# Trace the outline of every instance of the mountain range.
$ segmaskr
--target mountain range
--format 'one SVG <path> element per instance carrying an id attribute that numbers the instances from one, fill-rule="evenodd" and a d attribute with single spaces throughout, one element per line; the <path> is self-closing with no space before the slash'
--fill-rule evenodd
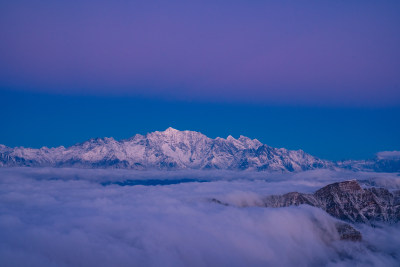
<path id="1" fill-rule="evenodd" d="M 169 170 L 196 169 L 252 170 L 257 171 L 277 171 L 290 172 L 326 168 L 332 169 L 339 168 L 361 170 L 388 171 L 400 171 L 400 158 L 395 160 L 384 160 L 385 164 L 378 165 L 380 161 L 354 161 L 334 162 L 317 158 L 300 150 L 288 150 L 284 148 L 274 148 L 262 143 L 256 139 L 240 136 L 237 140 L 230 135 L 226 139 L 218 137 L 213 139 L 194 131 L 180 131 L 169 127 L 164 131 L 157 131 L 143 135 L 138 134 L 128 139 L 118 140 L 111 138 L 96 138 L 68 147 L 63 146 L 52 148 L 43 147 L 38 149 L 19 147 L 12 148 L 0 144 L 0 166 L 5 167 L 27 166 L 34 167 L 68 167 L 91 168 L 118 168 L 142 170 L 149 169 Z"/>

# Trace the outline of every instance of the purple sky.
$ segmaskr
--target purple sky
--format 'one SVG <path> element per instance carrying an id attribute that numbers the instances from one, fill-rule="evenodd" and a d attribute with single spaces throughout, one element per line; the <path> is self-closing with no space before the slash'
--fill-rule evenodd
<path id="1" fill-rule="evenodd" d="M 0 88 L 49 92 L 59 94 L 129 95 L 183 100 L 258 102 L 269 104 L 356 106 L 400 106 L 400 1 L 162 1 L 23 1 L 0 1 Z"/>

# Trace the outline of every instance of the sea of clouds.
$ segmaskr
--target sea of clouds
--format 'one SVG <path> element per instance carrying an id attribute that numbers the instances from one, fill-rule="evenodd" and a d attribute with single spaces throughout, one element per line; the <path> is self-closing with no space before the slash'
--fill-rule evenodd
<path id="1" fill-rule="evenodd" d="M 381 225 L 374 228 L 363 225 L 354 226 L 363 234 L 363 242 L 340 241 L 334 225 L 338 221 L 319 209 L 307 206 L 280 208 L 244 207 L 257 203 L 265 195 L 286 193 L 291 191 L 312 192 L 334 181 L 357 179 L 365 186 L 384 186 L 392 190 L 400 189 L 400 178 L 399 174 L 340 172 L 321 170 L 291 174 L 218 171 L 179 171 L 175 172 L 33 168 L 1 168 L 0 174 L 0 266 L 400 266 L 400 225 Z M 210 201 L 214 197 L 231 205 L 226 206 Z"/>

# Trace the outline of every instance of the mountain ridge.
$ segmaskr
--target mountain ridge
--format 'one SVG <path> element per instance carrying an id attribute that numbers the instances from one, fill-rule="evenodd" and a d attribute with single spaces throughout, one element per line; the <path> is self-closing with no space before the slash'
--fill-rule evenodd
<path id="1" fill-rule="evenodd" d="M 332 163 L 318 158 L 299 150 L 288 150 L 284 148 L 274 148 L 262 143 L 256 139 L 251 139 L 242 135 L 237 140 L 230 135 L 226 139 L 219 137 L 212 139 L 199 132 L 191 131 L 180 131 L 170 127 L 163 131 L 156 131 L 143 135 L 137 134 L 128 139 L 116 140 L 111 137 L 95 138 L 67 147 L 62 146 L 51 148 L 43 147 L 38 149 L 19 147 L 12 148 L 0 145 L 0 166 L 34 166 L 65 167 L 110 168 L 145 169 L 217 169 L 240 170 L 299 171 L 325 167 L 326 168 L 333 167 Z"/>
<path id="2" fill-rule="evenodd" d="M 392 159 L 387 156 L 398 155 L 393 152 L 384 152 L 385 157 L 380 156 L 373 160 L 359 161 L 347 161 L 337 162 L 320 159 L 301 150 L 290 150 L 283 148 L 275 148 L 262 143 L 258 140 L 241 135 L 236 139 L 230 135 L 226 139 L 219 137 L 212 139 L 199 132 L 186 130 L 182 132 L 170 127 L 163 131 L 154 131 L 144 135 L 138 134 L 126 139 L 117 140 L 112 137 L 95 138 L 67 147 L 62 146 L 49 148 L 45 147 L 40 148 L 8 147 L 0 144 L 0 167 L 16 167 L 20 166 L 37 167 L 68 167 L 91 168 L 117 168 L 143 170 L 150 169 L 172 170 L 189 169 L 213 169 L 236 170 L 270 171 L 293 172 L 325 168 L 330 169 L 338 168 L 359 171 L 382 171 L 395 172 L 400 171 L 400 156 Z"/>
<path id="3" fill-rule="evenodd" d="M 292 206 L 306 205 L 321 209 L 331 216 L 339 220 L 335 225 L 337 231 L 341 239 L 353 241 L 362 241 L 361 233 L 352 226 L 352 224 L 365 224 L 371 226 L 375 226 L 380 223 L 395 224 L 400 221 L 400 190 L 388 191 L 390 190 L 380 187 L 367 187 L 363 188 L 356 180 L 347 180 L 349 181 L 336 182 L 325 186 L 312 193 L 289 192 L 281 195 L 270 195 L 263 197 L 261 201 L 250 204 L 244 203 L 239 207 L 251 207 L 282 208 Z M 233 204 L 222 201 L 213 197 L 210 201 L 225 206 L 230 206 Z"/>
<path id="4" fill-rule="evenodd" d="M 400 190 L 391 191 L 385 188 L 375 187 L 362 188 L 356 180 L 350 180 L 330 184 L 323 187 L 311 194 L 292 192 L 281 195 L 272 195 L 263 199 L 263 205 L 266 207 L 283 207 L 305 205 L 317 207 L 322 209 L 335 218 L 353 223 L 357 223 L 372 224 L 376 222 L 397 223 L 400 219 Z"/>

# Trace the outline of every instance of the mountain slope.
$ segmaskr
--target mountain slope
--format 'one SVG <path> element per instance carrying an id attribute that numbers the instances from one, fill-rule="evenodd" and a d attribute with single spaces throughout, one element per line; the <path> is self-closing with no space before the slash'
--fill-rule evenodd
<path id="1" fill-rule="evenodd" d="M 322 209 L 330 215 L 340 220 L 352 223 L 361 223 L 373 226 L 376 222 L 385 223 L 398 223 L 400 220 L 400 191 L 390 191 L 384 188 L 371 187 L 369 188 L 362 188 L 356 180 L 351 180 L 330 184 L 324 187 L 311 194 L 295 192 L 291 192 L 281 195 L 270 195 L 264 198 L 259 202 L 255 202 L 253 206 L 272 208 L 279 208 L 292 206 L 307 205 Z M 342 222 L 338 222 L 335 226 L 340 238 L 344 240 L 361 241 L 362 239 L 361 233 L 349 224 Z M 212 202 L 226 206 L 231 205 L 213 197 Z M 247 204 L 240 207 L 249 207 Z"/>
<path id="2" fill-rule="evenodd" d="M 34 149 L 21 147 L 11 148 L 0 145 L 0 166 L 40 166 L 63 167 L 104 168 L 151 169 L 164 169 L 168 170 L 179 169 L 216 169 L 239 170 L 297 171 L 333 167 L 333 163 L 316 158 L 300 150 L 295 151 L 282 148 L 274 148 L 261 143 L 257 140 L 241 136 L 237 139 L 232 137 L 212 139 L 198 132 L 192 131 L 179 131 L 171 127 L 164 131 L 158 131 L 142 135 L 136 135 L 131 138 L 118 141 L 112 138 L 96 138 L 67 148 L 63 147 Z"/>
<path id="3" fill-rule="evenodd" d="M 386 222 L 395 223 L 400 221 L 400 191 L 391 192 L 384 188 L 362 188 L 357 181 L 353 180 L 330 184 L 320 189 L 313 194 L 306 194 L 295 192 L 288 193 L 283 195 L 271 196 L 266 197 L 263 201 L 266 207 L 285 207 L 295 205 L 295 206 L 305 204 L 320 208 L 336 218 L 354 223 L 364 223 L 369 224 L 375 222 Z"/>

